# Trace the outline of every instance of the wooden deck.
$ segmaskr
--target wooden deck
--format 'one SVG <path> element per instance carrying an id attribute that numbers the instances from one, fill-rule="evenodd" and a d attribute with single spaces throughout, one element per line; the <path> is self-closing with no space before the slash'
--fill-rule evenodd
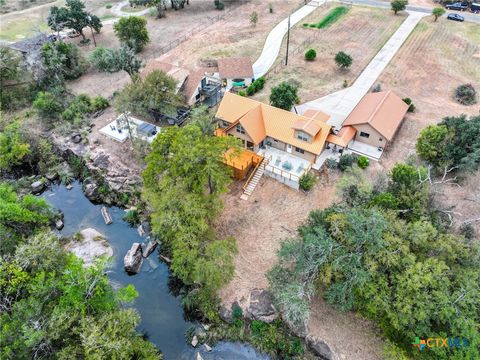
<path id="1" fill-rule="evenodd" d="M 257 154 L 252 151 L 243 148 L 239 154 L 234 154 L 234 149 L 232 148 L 225 153 L 224 163 L 233 168 L 234 173 L 234 177 L 239 180 L 244 179 L 247 175 L 250 169 L 258 164 L 263 158 L 262 156 Z"/>

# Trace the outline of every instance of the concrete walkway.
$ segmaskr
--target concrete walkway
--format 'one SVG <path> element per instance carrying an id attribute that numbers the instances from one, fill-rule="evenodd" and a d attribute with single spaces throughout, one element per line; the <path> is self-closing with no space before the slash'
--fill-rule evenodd
<path id="1" fill-rule="evenodd" d="M 267 37 L 261 55 L 253 65 L 254 78 L 258 78 L 266 74 L 277 58 L 282 44 L 283 39 L 288 30 L 288 16 L 273 28 Z M 321 0 L 317 1 L 312 1 L 290 15 L 290 28 L 300 21 L 302 19 L 311 13 L 326 2 L 326 0 Z"/>
<path id="2" fill-rule="evenodd" d="M 315 100 L 306 103 L 296 107 L 297 111 L 302 114 L 309 108 L 319 109 L 331 115 L 331 117 L 328 123 L 337 129 L 341 128 L 342 124 L 346 118 L 362 98 L 369 90 L 399 49 L 420 20 L 428 14 L 417 12 L 409 12 L 409 15 L 392 36 L 367 66 L 351 86 L 345 89 Z"/>

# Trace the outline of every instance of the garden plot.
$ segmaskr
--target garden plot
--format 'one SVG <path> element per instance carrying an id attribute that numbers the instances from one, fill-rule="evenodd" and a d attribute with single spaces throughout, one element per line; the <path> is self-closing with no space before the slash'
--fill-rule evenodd
<path id="1" fill-rule="evenodd" d="M 277 85 L 281 82 L 291 79 L 298 81 L 300 85 L 299 96 L 302 103 L 327 95 L 343 88 L 345 81 L 350 85 L 400 25 L 406 17 L 398 15 L 394 16 L 390 10 L 354 6 L 350 8 L 347 14 L 343 15 L 333 24 L 323 29 L 319 29 L 300 26 L 295 28 L 291 33 L 291 37 L 288 66 L 280 65 L 284 60 L 286 49 L 285 44 L 281 52 L 283 59 L 278 59 L 275 67 L 268 75 L 265 90 L 255 96 L 256 100 L 267 102 L 272 87 Z M 334 55 L 340 51 L 344 51 L 353 57 L 353 63 L 350 69 L 346 71 L 340 71 L 334 61 Z M 304 20 L 305 24 L 319 23 L 333 6 L 319 9 Z M 316 50 L 317 56 L 314 61 L 305 61 L 304 54 L 309 47 Z"/>

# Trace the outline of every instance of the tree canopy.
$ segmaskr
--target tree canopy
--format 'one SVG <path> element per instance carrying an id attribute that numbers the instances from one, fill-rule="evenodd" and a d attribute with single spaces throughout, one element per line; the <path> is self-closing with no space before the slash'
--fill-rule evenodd
<path id="1" fill-rule="evenodd" d="M 400 11 L 401 11 L 405 10 L 407 5 L 408 5 L 408 0 L 392 0 L 391 3 L 391 8 L 393 12 L 394 10 L 394 14 L 396 14 Z"/>
<path id="2" fill-rule="evenodd" d="M 387 190 L 379 192 L 358 183 L 365 197 L 355 203 L 344 200 L 353 193 L 343 191 L 343 201 L 324 210 L 313 211 L 305 224 L 299 228 L 299 237 L 285 241 L 279 252 L 279 262 L 270 272 L 268 276 L 275 300 L 287 321 L 301 328 L 309 315 L 309 303 L 315 294 L 323 294 L 326 301 L 341 310 L 355 310 L 376 322 L 388 338 L 410 353 L 415 350 L 410 344 L 419 336 L 440 337 L 452 336 L 469 339 L 469 347 L 453 349 L 446 348 L 416 353 L 416 357 L 428 359 L 479 358 L 479 337 L 480 309 L 474 305 L 480 295 L 479 247 L 460 236 L 450 234 L 436 227 L 430 218 L 428 204 L 423 202 L 422 216 L 412 217 L 403 216 L 401 201 L 408 203 L 423 196 L 424 189 L 420 186 L 417 169 L 409 165 L 399 164 L 392 169 Z M 388 201 L 379 202 L 379 198 L 396 200 L 398 191 L 405 196 L 408 185 L 412 200 Z"/>
<path id="3" fill-rule="evenodd" d="M 474 171 L 480 167 L 480 115 L 473 116 L 469 119 L 464 115 L 454 117 L 446 117 L 437 125 L 431 125 L 423 129 L 417 141 L 417 152 L 420 157 L 435 167 L 452 167 L 468 171 Z"/>
<path id="4" fill-rule="evenodd" d="M 65 80 L 74 80 L 81 76 L 88 69 L 88 64 L 80 53 L 77 46 L 71 43 L 57 42 L 50 42 L 43 45 L 41 52 L 42 65 L 45 73 L 43 77 L 44 85 L 47 87 L 63 87 Z"/>
<path id="5" fill-rule="evenodd" d="M 29 86 L 30 77 L 25 70 L 22 58 L 18 53 L 5 46 L 0 46 L 0 82 L 1 86 L 0 97 L 0 110 L 11 110 L 16 108 L 17 106 L 25 104 L 28 102 L 30 91 Z"/>
<path id="6" fill-rule="evenodd" d="M 150 40 L 148 34 L 146 26 L 147 22 L 145 18 L 136 16 L 130 16 L 126 17 L 123 17 L 117 21 L 114 25 L 114 30 L 116 35 L 120 41 L 122 43 L 134 50 L 137 53 L 141 51 L 144 47 Z"/>
<path id="7" fill-rule="evenodd" d="M 335 61 L 338 66 L 343 69 L 346 69 L 350 67 L 353 61 L 352 57 L 344 52 L 342 50 L 335 55 Z"/>
<path id="8" fill-rule="evenodd" d="M 143 175 L 144 181 L 144 197 L 152 211 L 151 216 L 153 231 L 162 242 L 164 248 L 172 257 L 171 270 L 190 289 L 185 301 L 200 308 L 205 316 L 211 318 L 217 318 L 216 303 L 216 291 L 228 282 L 234 276 L 233 256 L 237 249 L 233 238 L 217 239 L 211 226 L 221 207 L 219 195 L 225 192 L 231 180 L 229 169 L 223 164 L 222 159 L 226 151 L 236 144 L 236 139 L 229 137 L 216 137 L 203 132 L 197 124 L 190 124 L 182 128 L 176 127 L 166 128 L 153 140 L 151 153 L 147 156 L 147 166 Z"/>
<path id="9" fill-rule="evenodd" d="M 0 171 L 10 170 L 13 166 L 21 164 L 23 160 L 30 152 L 30 146 L 23 138 L 19 130 L 19 126 L 18 122 L 12 122 L 4 127 L 4 129 L 0 131 Z"/>
<path id="10" fill-rule="evenodd" d="M 78 32 L 85 41 L 86 38 L 83 32 L 83 29 L 88 26 L 95 30 L 96 32 L 100 32 L 103 25 L 97 16 L 90 13 L 85 10 L 85 4 L 79 0 L 66 0 L 66 6 L 62 7 L 52 6 L 47 20 L 48 24 L 53 31 L 59 32 L 66 28 L 68 29 L 72 29 Z"/>
<path id="11" fill-rule="evenodd" d="M 158 112 L 166 114 L 175 114 L 177 106 L 181 104 L 181 99 L 176 90 L 176 81 L 171 77 L 163 72 L 158 70 L 154 70 L 144 77 L 135 77 L 131 83 L 126 85 L 124 89 L 118 94 L 115 100 L 115 106 L 118 112 L 123 112 L 128 111 L 146 116 L 152 116 L 152 112 Z"/>
<path id="12" fill-rule="evenodd" d="M 113 73 L 122 70 L 128 73 L 132 79 L 136 76 L 143 65 L 142 60 L 137 57 L 133 49 L 126 45 L 122 45 L 119 49 L 115 50 L 101 47 L 96 48 L 90 55 L 90 60 L 93 65 L 97 67 L 100 71 Z"/>
<path id="13" fill-rule="evenodd" d="M 272 88 L 270 96 L 270 105 L 289 111 L 293 106 L 293 105 L 299 101 L 298 94 L 298 86 L 290 82 L 283 82 L 278 85 Z"/>

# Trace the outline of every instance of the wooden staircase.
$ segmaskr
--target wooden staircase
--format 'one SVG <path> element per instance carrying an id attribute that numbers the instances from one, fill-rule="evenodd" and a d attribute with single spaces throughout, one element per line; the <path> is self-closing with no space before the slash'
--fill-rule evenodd
<path id="1" fill-rule="evenodd" d="M 243 188 L 244 192 L 241 196 L 240 198 L 243 200 L 248 200 L 249 197 L 253 192 L 264 173 L 265 171 L 265 167 L 268 162 L 267 160 L 263 159 L 257 164 L 257 165 L 247 180 Z"/>

